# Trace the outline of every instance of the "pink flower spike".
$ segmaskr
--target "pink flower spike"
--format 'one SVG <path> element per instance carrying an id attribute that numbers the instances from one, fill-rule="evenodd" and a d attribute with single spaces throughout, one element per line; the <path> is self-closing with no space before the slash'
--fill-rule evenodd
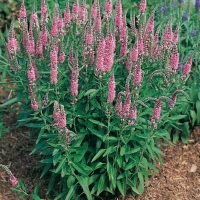
<path id="1" fill-rule="evenodd" d="M 111 18 L 112 14 L 112 0 L 106 0 L 105 6 L 105 10 L 104 15 L 107 20 Z"/>
<path id="2" fill-rule="evenodd" d="M 30 83 L 34 83 L 36 80 L 36 78 L 34 66 L 32 61 L 28 69 L 28 82 Z"/>
<path id="3" fill-rule="evenodd" d="M 124 101 L 122 113 L 123 117 L 129 116 L 129 114 L 131 103 L 131 96 L 129 93 L 126 97 L 125 101 Z"/>
<path id="4" fill-rule="evenodd" d="M 65 56 L 66 56 L 64 52 L 60 52 L 58 57 L 58 61 L 59 63 L 63 63 L 65 60 Z"/>
<path id="5" fill-rule="evenodd" d="M 74 58 L 73 65 L 73 67 L 71 75 L 71 95 L 75 97 L 78 95 L 78 83 L 79 73 L 78 62 L 78 58 L 76 58 L 78 57 Z"/>
<path id="6" fill-rule="evenodd" d="M 122 9 L 122 5 L 121 0 L 117 0 L 116 2 L 115 11 L 116 9 L 115 20 L 115 24 L 117 28 L 118 26 L 119 30 L 123 24 Z"/>
<path id="7" fill-rule="evenodd" d="M 94 3 L 92 4 L 91 13 L 90 14 L 91 18 L 96 19 L 98 10 L 98 7 L 97 0 L 94 0 Z"/>
<path id="8" fill-rule="evenodd" d="M 190 73 L 192 65 L 192 59 L 194 52 L 192 53 L 191 54 L 186 63 L 184 66 L 183 73 L 182 74 L 182 78 L 184 78 Z"/>
<path id="9" fill-rule="evenodd" d="M 86 5 L 85 0 L 82 0 L 82 3 L 79 9 L 79 24 L 85 24 L 88 18 L 88 15 Z"/>
<path id="10" fill-rule="evenodd" d="M 95 32 L 99 31 L 100 33 L 102 25 L 102 24 L 100 12 L 100 8 L 98 8 L 97 13 L 97 14 L 94 26 L 94 30 Z"/>
<path id="11" fill-rule="evenodd" d="M 37 102 L 34 97 L 33 100 L 31 97 L 31 106 L 34 111 L 37 111 L 39 108 L 38 102 Z"/>
<path id="12" fill-rule="evenodd" d="M 139 63 L 135 66 L 134 75 L 134 85 L 139 85 L 142 81 L 142 71 Z"/>
<path id="13" fill-rule="evenodd" d="M 115 44 L 115 39 L 113 35 L 111 35 L 113 34 L 108 32 L 105 39 L 105 44 L 104 59 L 104 65 L 105 71 L 110 71 L 112 67 L 114 62 L 114 58 Z"/>
<path id="14" fill-rule="evenodd" d="M 38 17 L 36 12 L 32 12 L 30 22 L 32 25 L 32 27 L 40 28 L 39 27 Z"/>
<path id="15" fill-rule="evenodd" d="M 16 177 L 12 174 L 10 176 L 10 182 L 13 188 L 14 187 L 18 184 L 18 181 Z"/>
<path id="16" fill-rule="evenodd" d="M 175 43 L 177 43 L 179 38 L 179 29 L 178 26 L 173 34 L 172 41 Z"/>
<path id="17" fill-rule="evenodd" d="M 62 104 L 60 107 L 60 114 L 59 118 L 58 123 L 59 128 L 61 129 L 66 127 L 66 114 L 64 108 L 64 107 Z"/>
<path id="18" fill-rule="evenodd" d="M 135 44 L 130 53 L 130 61 L 137 62 L 138 58 L 138 40 L 136 40 Z"/>
<path id="19" fill-rule="evenodd" d="M 71 22 L 71 17 L 69 5 L 69 4 L 68 0 L 66 6 L 64 13 L 64 24 L 65 22 L 66 26 L 70 26 L 69 25 Z"/>
<path id="20" fill-rule="evenodd" d="M 51 68 L 50 73 L 50 80 L 51 84 L 57 84 L 58 80 L 57 79 L 58 70 L 57 67 L 53 67 L 55 68 Z"/>
<path id="21" fill-rule="evenodd" d="M 48 33 L 46 27 L 44 27 L 46 26 L 42 27 L 41 35 L 40 36 L 40 40 L 43 46 L 47 46 L 48 37 Z"/>
<path id="22" fill-rule="evenodd" d="M 111 103 L 114 101 L 116 93 L 115 88 L 116 90 L 116 85 L 114 75 L 113 73 L 110 77 L 108 84 L 108 102 Z"/>
<path id="23" fill-rule="evenodd" d="M 150 17 L 147 23 L 146 29 L 146 33 L 147 35 L 151 32 L 153 32 L 154 28 L 154 12 L 153 12 Z"/>
<path id="24" fill-rule="evenodd" d="M 104 71 L 104 64 L 105 48 L 105 39 L 102 37 L 99 43 L 97 50 L 96 66 L 96 71 Z"/>
<path id="25" fill-rule="evenodd" d="M 162 100 L 160 99 L 158 99 L 155 104 L 153 112 L 151 119 L 151 124 L 154 125 L 156 124 L 156 121 L 158 121 L 160 117 L 161 111 L 161 106 Z"/>
<path id="26" fill-rule="evenodd" d="M 24 4 L 24 0 L 23 1 L 20 8 L 19 15 L 20 20 L 21 19 L 26 18 L 27 14 L 26 12 L 26 8 Z"/>
<path id="27" fill-rule="evenodd" d="M 170 59 L 170 65 L 172 70 L 177 70 L 178 69 L 179 59 L 179 54 L 177 48 L 176 48 L 175 52 L 172 53 Z"/>
<path id="28" fill-rule="evenodd" d="M 46 1 L 44 0 L 42 0 L 41 5 L 41 15 L 44 16 L 46 15 L 47 9 Z"/>
<path id="29" fill-rule="evenodd" d="M 75 0 L 72 6 L 72 20 L 74 20 L 78 19 L 79 7 L 78 0 Z"/>
<path id="30" fill-rule="evenodd" d="M 137 111 L 135 103 L 131 108 L 130 111 L 129 115 L 130 119 L 135 121 L 137 118 Z"/>
<path id="31" fill-rule="evenodd" d="M 139 7 L 140 7 L 140 10 L 143 14 L 145 12 L 146 8 L 146 0 L 141 0 Z"/>

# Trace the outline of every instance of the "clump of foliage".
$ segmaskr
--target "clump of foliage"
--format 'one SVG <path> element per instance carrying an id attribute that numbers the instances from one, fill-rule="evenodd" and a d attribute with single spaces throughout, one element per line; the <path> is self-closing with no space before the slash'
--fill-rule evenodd
<path id="1" fill-rule="evenodd" d="M 102 9 L 98 0 L 94 0 L 90 10 L 87 9 L 86 2 L 75 0 L 71 9 L 68 0 L 63 13 L 56 2 L 53 17 L 48 12 L 46 1 L 42 0 L 39 19 L 36 10 L 32 12 L 29 22 L 24 3 L 22 3 L 19 14 L 20 36 L 16 37 L 13 25 L 11 25 L 7 42 L 8 55 L 12 77 L 17 83 L 17 97 L 9 102 L 22 101 L 21 112 L 18 118 L 19 125 L 23 124 L 34 129 L 38 133 L 35 147 L 31 153 L 40 153 L 43 157 L 38 166 L 43 168 L 41 177 L 50 172 L 48 193 L 53 191 L 57 199 L 79 199 L 85 196 L 90 200 L 97 196 L 120 193 L 125 196 L 129 188 L 134 195 L 143 192 L 151 170 L 157 171 L 155 165 L 157 160 L 162 163 L 160 146 L 164 140 L 170 142 L 170 133 L 163 128 L 168 124 L 184 117 L 172 113 L 178 97 L 186 95 L 184 91 L 185 83 L 189 76 L 194 52 L 188 54 L 182 71 L 178 70 L 179 58 L 178 46 L 179 30 L 178 24 L 174 25 L 171 20 L 165 25 L 155 23 L 155 10 L 148 16 L 146 12 L 146 0 L 141 0 L 137 17 L 131 14 L 130 23 L 130 28 L 127 27 L 126 14 L 123 10 L 121 0 L 117 0 L 114 6 L 111 0 L 106 0 L 105 5 Z"/>

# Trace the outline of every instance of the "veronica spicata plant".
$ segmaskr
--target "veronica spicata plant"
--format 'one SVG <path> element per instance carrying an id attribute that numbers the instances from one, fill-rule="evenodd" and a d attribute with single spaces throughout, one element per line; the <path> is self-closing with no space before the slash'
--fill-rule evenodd
<path id="1" fill-rule="evenodd" d="M 130 20 L 130 28 L 127 27 L 126 14 L 123 10 L 121 0 L 117 0 L 115 6 L 111 0 L 106 0 L 105 5 L 101 10 L 98 0 L 94 1 L 89 10 L 84 0 L 80 2 L 75 0 L 71 8 L 67 0 L 64 11 L 60 10 L 59 4 L 55 2 L 55 9 L 52 17 L 48 11 L 46 1 L 41 0 L 40 15 L 34 8 L 29 19 L 23 2 L 20 9 L 19 18 L 20 36 L 16 37 L 15 30 L 12 24 L 10 29 L 7 42 L 8 56 L 13 76 L 18 85 L 17 94 L 23 103 L 19 117 L 19 123 L 36 129 L 38 134 L 35 147 L 31 153 L 40 153 L 43 157 L 38 166 L 43 168 L 41 178 L 48 172 L 50 175 L 48 193 L 53 191 L 57 199 L 79 199 L 85 195 L 89 200 L 101 195 L 121 193 L 124 197 L 129 189 L 135 195 L 143 192 L 151 170 L 157 171 L 155 164 L 157 159 L 162 163 L 161 155 L 163 154 L 159 147 L 160 142 L 156 139 L 161 138 L 169 142 L 170 137 L 168 132 L 162 128 L 176 102 L 177 96 L 185 94 L 182 88 L 190 73 L 193 53 L 189 56 L 182 72 L 178 71 L 179 55 L 177 46 L 178 40 L 178 26 L 172 29 L 171 19 L 161 30 L 161 25 L 155 26 L 155 10 L 148 16 L 146 12 L 146 0 L 141 0 L 136 18 L 132 13 Z"/>

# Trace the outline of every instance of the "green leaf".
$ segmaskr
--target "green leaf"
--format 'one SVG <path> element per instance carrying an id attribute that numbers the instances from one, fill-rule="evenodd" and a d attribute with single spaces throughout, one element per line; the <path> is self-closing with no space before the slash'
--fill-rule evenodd
<path id="1" fill-rule="evenodd" d="M 45 166 L 40 176 L 41 179 L 47 172 L 50 168 L 52 164 L 53 163 L 47 163 L 49 164 L 45 164 Z"/>
<path id="2" fill-rule="evenodd" d="M 144 181 L 143 176 L 141 172 L 138 172 L 139 183 L 138 190 L 141 194 L 142 193 L 144 192 Z"/>
<path id="3" fill-rule="evenodd" d="M 44 159 L 39 162 L 43 163 L 53 163 L 53 158 L 51 157 Z"/>
<path id="4" fill-rule="evenodd" d="M 128 170 L 133 169 L 134 166 L 136 166 L 136 161 L 134 161 L 136 160 L 132 161 L 125 166 L 125 170 Z"/>
<path id="5" fill-rule="evenodd" d="M 123 197 L 127 196 L 126 195 L 126 186 L 125 188 L 126 183 L 122 180 L 123 181 L 117 180 L 117 186 L 119 190 Z"/>
<path id="6" fill-rule="evenodd" d="M 103 153 L 107 150 L 105 149 L 100 149 L 96 155 L 94 157 L 91 162 L 93 162 L 98 159 L 102 154 L 103 156 Z"/>
<path id="7" fill-rule="evenodd" d="M 44 140 L 42 141 L 40 141 L 40 142 L 36 144 L 35 148 L 33 149 L 29 155 L 31 155 L 38 152 L 39 151 L 40 151 L 43 146 L 44 148 L 44 144 L 47 142 Z"/>
<path id="8" fill-rule="evenodd" d="M 52 190 L 52 189 L 54 186 L 55 179 L 57 175 L 58 174 L 52 173 L 48 183 L 47 194 L 49 194 Z"/>
<path id="9" fill-rule="evenodd" d="M 71 200 L 73 197 L 76 191 L 77 185 L 73 185 L 70 189 L 65 199 L 66 200 Z"/>
<path id="10" fill-rule="evenodd" d="M 116 151 L 116 147 L 112 146 L 110 146 L 103 155 L 104 158 L 107 154 L 108 155 L 111 154 Z"/>
<path id="11" fill-rule="evenodd" d="M 104 189 L 106 178 L 105 174 L 102 174 L 98 182 L 97 196 L 98 195 L 104 190 Z"/>
<path id="12" fill-rule="evenodd" d="M 195 122 L 196 122 L 197 116 L 196 112 L 194 110 L 190 110 L 190 114 L 192 118 L 192 126 L 194 126 Z"/>
<path id="13" fill-rule="evenodd" d="M 129 179 L 127 180 L 127 184 L 131 187 L 132 191 L 136 193 L 136 194 L 140 194 L 140 193 L 133 182 Z"/>
<path id="14" fill-rule="evenodd" d="M 72 175 L 70 175 L 67 180 L 67 184 L 68 188 L 71 188 L 73 185 L 75 181 L 75 177 Z"/>
<path id="15" fill-rule="evenodd" d="M 67 158 L 65 157 L 63 157 L 61 161 L 55 171 L 55 173 L 58 173 L 64 165 L 65 163 Z"/>
<path id="16" fill-rule="evenodd" d="M 200 125 L 200 103 L 199 99 L 196 103 L 197 115 L 197 124 Z M 199 93 L 200 93 L 200 92 L 199 91 Z"/>
<path id="17" fill-rule="evenodd" d="M 102 122 L 92 119 L 90 119 L 88 120 L 94 124 L 98 124 L 97 125 L 106 127 Z"/>
<path id="18" fill-rule="evenodd" d="M 37 182 L 36 185 L 34 189 L 34 193 L 37 194 L 39 190 L 39 184 Z"/>
<path id="19" fill-rule="evenodd" d="M 93 96 L 97 94 L 99 90 L 95 89 L 90 89 L 83 95 L 85 96 L 89 95 L 93 97 L 95 97 Z"/>
<path id="20" fill-rule="evenodd" d="M 178 115 L 169 117 L 167 118 L 172 121 L 183 119 L 188 115 Z"/>
<path id="21" fill-rule="evenodd" d="M 98 131 L 94 129 L 88 127 L 88 131 L 89 129 L 91 133 L 102 139 L 103 139 L 103 133 L 100 131 Z"/>
<path id="22" fill-rule="evenodd" d="M 77 170 L 81 175 L 87 176 L 92 172 L 92 168 L 89 167 L 83 164 L 75 163 L 76 162 L 72 163 L 73 168 Z"/>
<path id="23" fill-rule="evenodd" d="M 77 176 L 77 179 L 83 190 L 86 195 L 88 200 L 92 200 L 92 196 L 90 192 L 88 187 L 88 183 L 85 177 L 84 179 L 82 176 Z"/>
<path id="24" fill-rule="evenodd" d="M 182 142 L 186 144 L 188 142 L 189 134 L 190 134 L 189 123 L 188 122 L 184 122 L 182 128 L 183 135 L 182 133 L 181 138 Z"/>
<path id="25" fill-rule="evenodd" d="M 40 197 L 36 194 L 31 194 L 30 197 L 31 197 L 35 200 L 40 200 Z"/>

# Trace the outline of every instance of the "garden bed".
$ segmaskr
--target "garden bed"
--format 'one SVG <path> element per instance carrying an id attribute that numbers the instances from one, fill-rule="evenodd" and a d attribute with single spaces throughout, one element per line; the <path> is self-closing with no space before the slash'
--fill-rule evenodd
<path id="1" fill-rule="evenodd" d="M 163 158 L 164 168 L 157 166 L 159 169 L 159 173 L 153 173 L 143 195 L 135 197 L 136 200 L 149 200 L 153 199 L 162 200 L 172 200 L 176 199 L 183 200 L 196 200 L 200 199 L 200 169 L 199 165 L 200 161 L 200 127 L 196 127 L 190 137 L 188 146 L 180 142 L 175 146 L 169 145 L 165 147 L 162 147 L 162 151 L 167 155 Z M 40 171 L 35 167 L 40 159 L 40 155 L 33 155 L 29 156 L 29 154 L 32 150 L 34 146 L 34 141 L 29 141 L 29 136 L 30 130 L 24 127 L 16 129 L 14 125 L 15 121 L 15 114 L 11 113 L 5 115 L 4 120 L 5 125 L 10 131 L 9 133 L 5 133 L 3 137 L 0 141 L 0 163 L 9 166 L 14 175 L 18 178 L 22 178 L 27 186 L 27 191 L 32 193 L 36 182 L 39 182 L 39 193 L 41 198 L 45 198 L 46 200 L 54 198 L 45 195 L 48 181 L 48 175 L 44 179 L 40 179 Z M 0 169 L 0 200 L 16 200 L 18 199 L 13 192 L 9 189 L 11 186 L 9 182 L 9 177 L 3 169 Z M 128 195 L 126 199 L 129 200 L 134 200 L 134 196 Z M 114 199 L 119 199 L 119 196 Z"/>

